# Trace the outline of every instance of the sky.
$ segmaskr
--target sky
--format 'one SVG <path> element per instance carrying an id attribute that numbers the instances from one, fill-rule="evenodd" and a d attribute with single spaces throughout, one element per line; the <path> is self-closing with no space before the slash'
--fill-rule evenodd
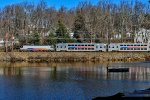
<path id="1" fill-rule="evenodd" d="M 63 6 L 67 8 L 71 8 L 76 7 L 79 3 L 80 2 L 89 1 L 94 4 L 95 4 L 100 0 L 43 0 L 48 4 L 46 5 L 51 6 L 57 8 L 61 8 L 59 7 Z M 36 4 L 41 0 L 0 0 L 0 8 L 2 8 L 6 6 L 6 5 L 17 4 L 15 3 L 29 2 Z"/>
<path id="2" fill-rule="evenodd" d="M 55 8 L 58 9 L 62 6 L 63 6 L 67 8 L 72 8 L 76 7 L 79 3 L 80 2 L 82 2 L 87 1 L 92 3 L 93 4 L 97 4 L 99 0 L 46 0 L 44 1 L 48 4 L 47 5 Z M 29 2 L 36 4 L 40 1 L 38 0 L 0 0 L 0 8 L 2 8 L 6 6 L 6 5 L 17 4 L 15 3 Z M 117 3 L 121 0 L 112 0 L 113 2 Z M 145 3 L 149 1 L 147 0 L 140 0 Z M 130 1 L 132 0 L 127 0 Z"/>

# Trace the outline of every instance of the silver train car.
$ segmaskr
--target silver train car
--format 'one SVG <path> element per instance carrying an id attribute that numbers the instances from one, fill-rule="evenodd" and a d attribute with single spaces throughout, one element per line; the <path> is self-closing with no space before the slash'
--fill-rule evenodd
<path id="1" fill-rule="evenodd" d="M 147 43 L 110 43 L 108 46 L 108 51 L 150 51 L 150 45 Z"/>
<path id="2" fill-rule="evenodd" d="M 102 43 L 58 43 L 60 44 L 56 44 L 56 51 L 101 51 L 106 52 L 106 44 Z"/>

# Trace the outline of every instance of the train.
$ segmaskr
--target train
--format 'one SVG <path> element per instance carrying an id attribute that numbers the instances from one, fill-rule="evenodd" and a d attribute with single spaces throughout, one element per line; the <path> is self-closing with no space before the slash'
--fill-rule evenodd
<path id="1" fill-rule="evenodd" d="M 39 46 L 41 45 L 23 45 L 22 49 L 21 47 L 20 50 L 21 51 L 59 51 L 57 52 L 62 51 L 70 52 L 72 51 L 76 52 L 83 51 L 89 51 L 106 52 L 125 51 L 129 52 L 130 51 L 138 51 L 142 52 L 146 51 L 150 51 L 150 44 L 148 43 L 112 43 L 108 44 L 102 43 L 59 43 L 54 46 L 50 45 Z"/>

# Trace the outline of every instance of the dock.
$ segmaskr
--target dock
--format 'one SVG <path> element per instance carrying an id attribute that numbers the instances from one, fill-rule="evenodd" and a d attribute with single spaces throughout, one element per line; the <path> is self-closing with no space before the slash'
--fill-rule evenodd
<path id="1" fill-rule="evenodd" d="M 107 66 L 107 72 L 129 72 L 129 68 L 108 68 Z"/>

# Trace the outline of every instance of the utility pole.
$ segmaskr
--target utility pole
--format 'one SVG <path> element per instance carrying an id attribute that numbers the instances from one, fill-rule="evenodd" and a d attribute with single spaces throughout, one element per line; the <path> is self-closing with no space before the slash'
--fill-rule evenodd
<path id="1" fill-rule="evenodd" d="M 8 54 L 8 33 L 6 33 L 5 40 L 5 46 L 6 54 Z"/>
<path id="2" fill-rule="evenodd" d="M 11 52 L 13 52 L 13 50 L 14 38 L 13 34 L 11 34 Z"/>

